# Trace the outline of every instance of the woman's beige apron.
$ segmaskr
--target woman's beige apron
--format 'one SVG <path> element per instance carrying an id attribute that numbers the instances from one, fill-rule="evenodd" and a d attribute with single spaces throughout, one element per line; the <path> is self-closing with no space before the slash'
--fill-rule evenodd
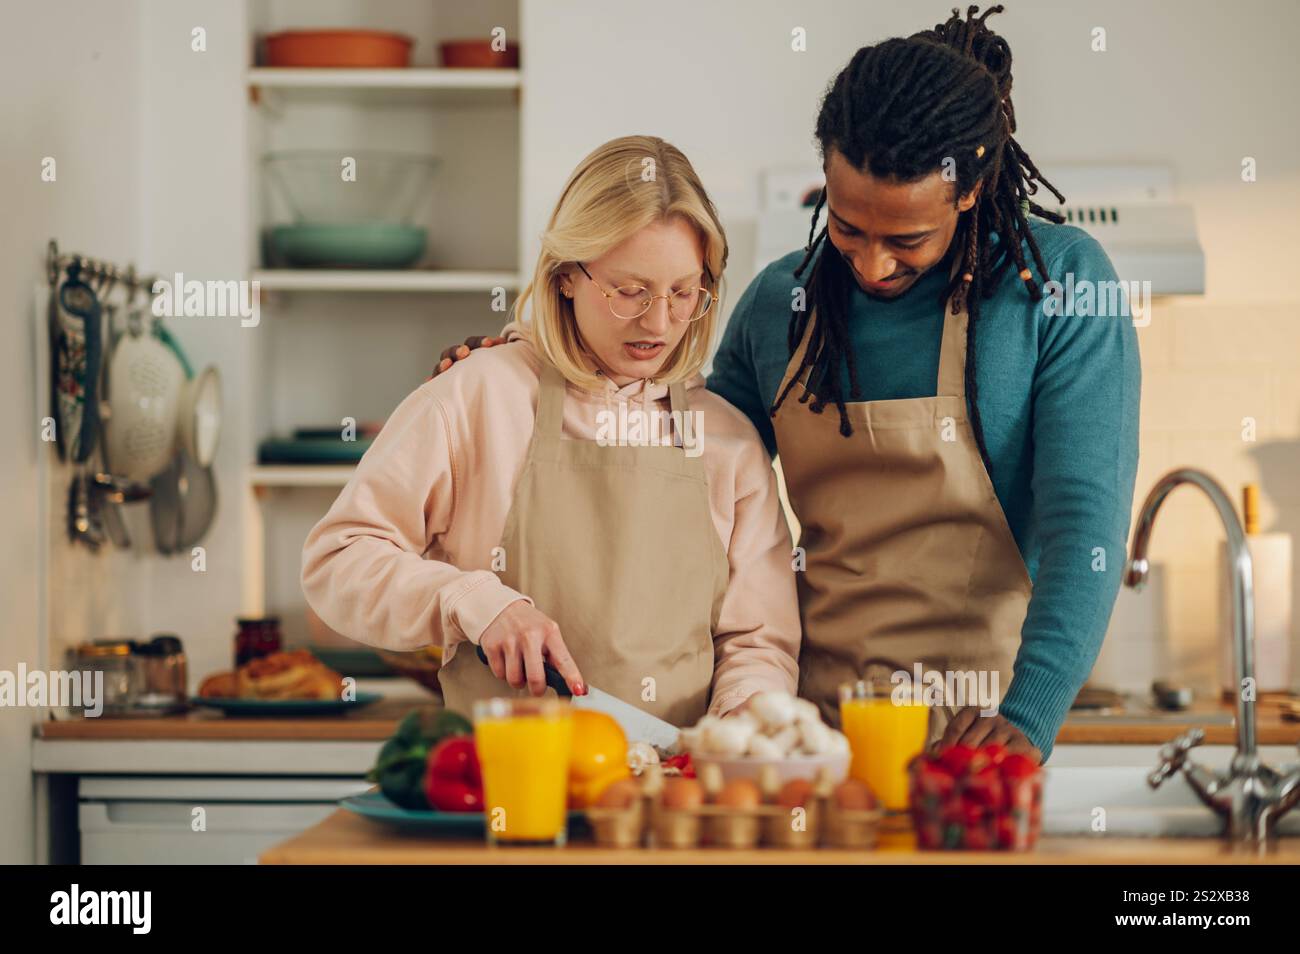
<path id="1" fill-rule="evenodd" d="M 565 382 L 557 370 L 544 363 L 534 432 L 501 539 L 505 560 L 502 582 L 532 599 L 538 609 L 554 620 L 585 681 L 677 726 L 691 725 L 707 712 L 714 667 L 713 637 L 729 575 L 729 564 L 712 519 L 703 460 L 673 446 L 603 446 L 595 441 L 561 439 Z M 447 708 L 469 715 L 476 699 L 527 694 L 497 679 L 469 645 L 458 643 L 439 675 Z M 671 410 L 688 413 L 684 385 L 669 387 Z"/>
<path id="2" fill-rule="evenodd" d="M 853 433 L 847 439 L 839 432 L 839 414 L 832 403 L 819 415 L 800 402 L 806 381 L 797 382 L 774 418 L 780 460 L 792 509 L 801 525 L 807 570 L 797 574 L 803 631 L 799 694 L 817 703 L 826 719 L 838 727 L 838 687 L 863 677 L 867 660 L 883 657 L 911 670 L 918 661 L 928 670 L 997 671 L 999 704 L 1009 685 L 1031 589 L 1028 573 L 980 456 L 967 413 L 964 377 L 968 315 L 946 306 L 935 397 L 848 403 Z M 785 372 L 782 388 L 797 374 L 815 316 Z M 932 722 L 930 742 L 939 737 L 948 720 L 943 714 Z"/>

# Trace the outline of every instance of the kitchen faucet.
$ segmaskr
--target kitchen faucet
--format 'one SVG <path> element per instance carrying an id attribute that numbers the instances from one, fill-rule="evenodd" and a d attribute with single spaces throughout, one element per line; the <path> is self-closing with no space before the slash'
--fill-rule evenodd
<path id="1" fill-rule="evenodd" d="M 1204 741 L 1204 729 L 1194 727 L 1160 748 L 1160 764 L 1147 778 L 1152 789 L 1181 769 L 1199 799 L 1224 819 L 1224 836 L 1243 842 L 1265 841 L 1273 832 L 1276 821 L 1300 800 L 1300 764 L 1285 766 L 1280 772 L 1263 763 L 1256 752 L 1253 565 L 1241 524 L 1226 493 L 1207 473 L 1186 467 L 1166 474 L 1156 483 L 1143 503 L 1134 533 L 1131 557 L 1125 570 L 1124 583 L 1137 591 L 1143 587 L 1149 574 L 1147 552 L 1155 517 L 1165 499 L 1175 487 L 1185 483 L 1201 488 L 1214 504 L 1227 534 L 1231 588 L 1236 689 L 1236 751 L 1226 772 L 1219 773 L 1186 759 L 1190 750 Z"/>

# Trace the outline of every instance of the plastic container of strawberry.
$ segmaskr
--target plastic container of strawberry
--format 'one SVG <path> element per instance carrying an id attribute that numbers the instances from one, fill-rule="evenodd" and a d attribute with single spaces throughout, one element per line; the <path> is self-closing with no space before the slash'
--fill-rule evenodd
<path id="1" fill-rule="evenodd" d="M 1042 769 L 1024 755 L 1007 754 L 1000 744 L 975 749 L 958 744 L 939 753 L 918 755 L 909 766 L 909 795 L 910 811 L 919 847 L 929 850 L 1029 851 L 1035 846 L 1041 827 Z"/>

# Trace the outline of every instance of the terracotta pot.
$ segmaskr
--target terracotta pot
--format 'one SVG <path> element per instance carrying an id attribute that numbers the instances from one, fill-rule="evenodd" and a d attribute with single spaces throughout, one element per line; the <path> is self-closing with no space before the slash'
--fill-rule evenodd
<path id="1" fill-rule="evenodd" d="M 270 35 L 265 38 L 266 64 L 275 67 L 324 68 L 404 68 L 409 66 L 414 39 L 392 32 L 364 30 L 316 30 L 312 31 L 289 31 Z"/>
<path id="2" fill-rule="evenodd" d="M 492 49 L 490 41 L 472 40 L 446 42 L 440 45 L 442 67 L 448 68 L 518 68 L 520 59 L 518 43 L 507 42 L 505 51 L 496 52 Z"/>

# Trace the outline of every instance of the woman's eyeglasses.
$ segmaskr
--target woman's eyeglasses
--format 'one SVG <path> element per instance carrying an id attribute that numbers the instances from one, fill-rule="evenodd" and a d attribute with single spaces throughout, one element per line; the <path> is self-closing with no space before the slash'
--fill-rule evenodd
<path id="1" fill-rule="evenodd" d="M 648 289 L 643 286 L 634 284 L 619 286 L 609 291 L 593 278 L 581 262 L 576 262 L 585 276 L 594 283 L 605 298 L 612 314 L 621 320 L 634 320 L 647 313 L 657 298 L 664 298 L 668 304 L 670 316 L 673 320 L 684 323 L 697 321 L 705 316 L 714 304 L 714 296 L 707 288 L 695 287 L 678 290 L 666 295 L 650 295 Z"/>

